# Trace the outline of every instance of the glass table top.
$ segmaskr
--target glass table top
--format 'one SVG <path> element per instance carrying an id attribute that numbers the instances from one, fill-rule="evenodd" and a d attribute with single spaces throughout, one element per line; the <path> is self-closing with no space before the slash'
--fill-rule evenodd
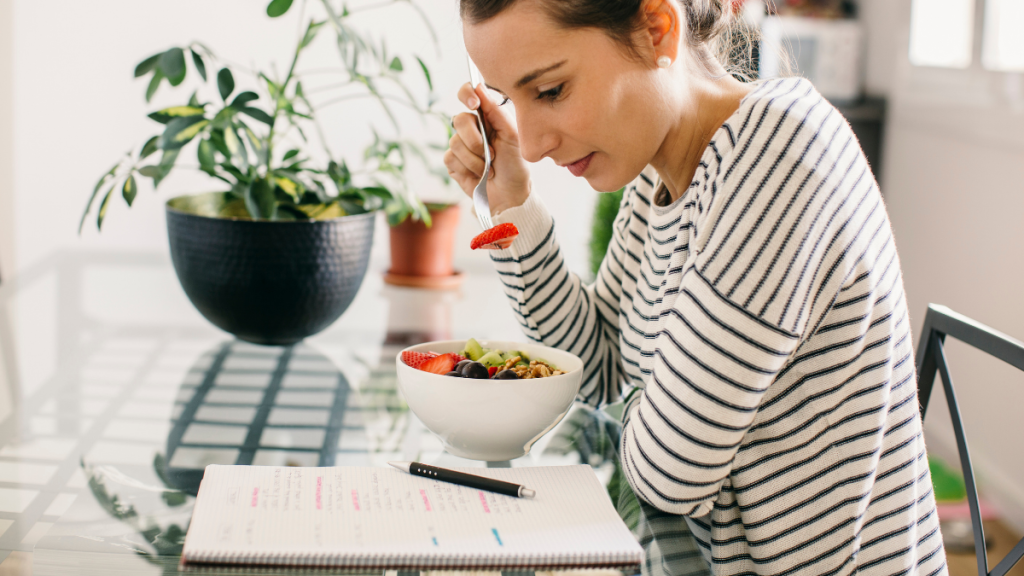
<path id="1" fill-rule="evenodd" d="M 607 488 L 610 499 L 645 549 L 642 574 L 709 574 L 684 518 L 661 513 L 636 499 L 622 475 L 617 453 L 619 433 L 617 406 L 597 411 L 578 405 L 524 457 L 508 462 L 487 463 L 452 457 L 408 409 L 396 384 L 395 356 L 404 346 L 430 340 L 466 338 L 524 340 L 494 273 L 487 268 L 467 273 L 461 289 L 447 292 L 384 286 L 381 271 L 370 270 L 351 308 L 330 329 L 293 347 L 263 347 L 239 341 L 211 326 L 190 306 L 165 258 L 133 254 L 58 255 L 0 284 L 0 561 L 0 574 L 175 574 L 203 468 L 209 464 L 301 466 L 386 466 L 387 460 L 414 460 L 441 466 L 521 466 L 589 464 Z"/>

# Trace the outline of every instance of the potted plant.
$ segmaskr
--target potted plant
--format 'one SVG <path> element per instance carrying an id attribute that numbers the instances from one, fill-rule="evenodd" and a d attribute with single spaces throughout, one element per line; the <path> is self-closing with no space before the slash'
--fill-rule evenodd
<path id="1" fill-rule="evenodd" d="M 352 300 L 366 272 L 377 210 L 430 222 L 429 208 L 410 194 L 405 179 L 406 159 L 413 155 L 431 164 L 428 155 L 416 142 L 374 134 L 374 141 L 365 149 L 363 170 L 352 170 L 344 159 L 334 159 L 317 118 L 318 108 L 298 66 L 302 53 L 325 27 L 334 32 L 342 64 L 341 81 L 318 91 L 348 90 L 325 105 L 359 97 L 376 99 L 398 131 L 398 122 L 390 104 L 397 103 L 415 111 L 422 119 L 434 119 L 449 132 L 449 118 L 432 108 L 436 101 L 427 64 L 415 57 L 428 89 L 422 104 L 405 83 L 402 58 L 388 53 L 384 41 L 374 41 L 351 26 L 347 7 L 337 11 L 329 0 L 321 0 L 324 19 L 309 19 L 284 76 L 260 70 L 251 73 L 260 90 L 236 90 L 233 66 L 220 64 L 212 50 L 197 42 L 152 55 L 137 65 L 134 76 L 150 78 L 145 97 L 148 103 L 165 80 L 174 88 L 182 85 L 191 67 L 201 84 L 185 103 L 148 114 L 164 130 L 128 154 L 99 179 L 85 208 L 79 231 L 95 205 L 97 227 L 101 229 L 111 199 L 119 192 L 130 207 L 137 195 L 139 181 L 148 178 L 156 189 L 173 170 L 184 168 L 178 159 L 193 155 L 200 170 L 219 182 L 222 191 L 172 198 L 165 204 L 170 250 L 176 273 L 189 299 L 208 320 L 241 339 L 264 344 L 290 344 L 327 327 L 341 315 Z M 266 14 L 275 18 L 287 12 L 293 0 L 272 0 Z M 447 183 L 446 171 L 430 168 Z"/>
<path id="2" fill-rule="evenodd" d="M 402 196 L 396 196 L 387 208 L 389 222 L 391 266 L 384 278 L 385 282 L 392 285 L 422 288 L 447 289 L 459 287 L 463 276 L 453 268 L 453 247 L 458 224 L 459 208 L 458 203 L 424 203 L 425 213 L 418 213 Z"/>

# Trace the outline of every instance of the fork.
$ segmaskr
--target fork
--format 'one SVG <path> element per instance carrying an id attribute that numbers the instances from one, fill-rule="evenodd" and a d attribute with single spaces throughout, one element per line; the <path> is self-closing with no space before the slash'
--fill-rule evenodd
<path id="1" fill-rule="evenodd" d="M 479 106 L 475 111 L 483 143 L 485 164 L 482 176 L 473 193 L 473 204 L 480 224 L 485 231 L 493 227 L 486 186 L 492 160 L 491 150 L 487 138 L 487 127 L 482 110 Z M 467 61 L 472 85 L 474 89 L 483 82 L 479 72 L 467 54 Z"/>

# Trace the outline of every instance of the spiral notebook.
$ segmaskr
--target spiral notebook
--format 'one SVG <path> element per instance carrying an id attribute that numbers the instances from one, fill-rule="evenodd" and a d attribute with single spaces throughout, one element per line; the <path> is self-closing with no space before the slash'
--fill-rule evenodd
<path id="1" fill-rule="evenodd" d="M 641 561 L 642 549 L 618 515 L 605 490 L 589 465 L 495 469 L 465 468 L 459 470 L 522 484 L 536 491 L 535 499 L 516 498 L 406 474 L 391 468 L 349 467 L 302 468 L 210 465 L 205 471 L 182 552 L 182 564 L 233 564 L 287 566 L 315 566 L 361 569 L 538 569 L 635 567 Z"/>

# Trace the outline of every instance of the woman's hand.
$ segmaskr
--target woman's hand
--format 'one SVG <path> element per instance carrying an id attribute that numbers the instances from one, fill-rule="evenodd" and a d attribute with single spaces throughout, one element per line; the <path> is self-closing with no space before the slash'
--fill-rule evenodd
<path id="1" fill-rule="evenodd" d="M 485 89 L 481 84 L 476 90 L 467 82 L 460 89 L 458 95 L 460 101 L 469 109 L 482 111 L 491 132 L 488 136 L 492 147 L 491 169 L 486 186 L 492 214 L 523 204 L 529 195 L 531 186 L 528 168 L 520 152 L 517 128 L 514 121 L 495 103 L 486 96 Z M 470 198 L 481 178 L 484 167 L 483 144 L 476 116 L 472 113 L 461 113 L 454 116 L 452 124 L 455 130 L 443 159 L 449 173 Z"/>

